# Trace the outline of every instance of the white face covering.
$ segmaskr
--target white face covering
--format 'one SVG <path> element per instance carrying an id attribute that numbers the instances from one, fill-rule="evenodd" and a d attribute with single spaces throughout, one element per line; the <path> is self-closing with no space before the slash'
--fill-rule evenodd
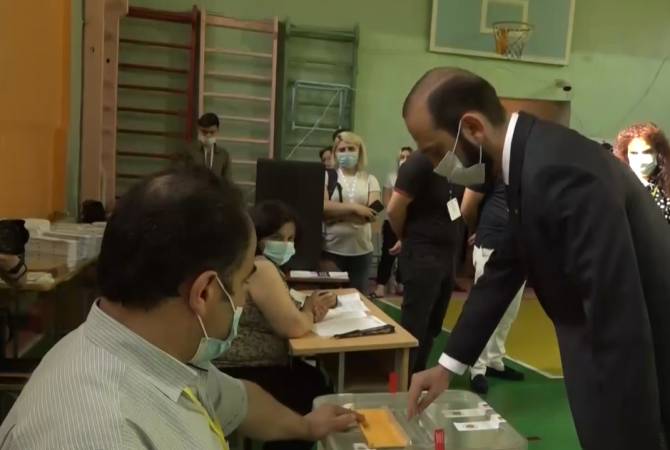
<path id="1" fill-rule="evenodd" d="M 639 154 L 629 154 L 628 157 L 630 166 L 633 171 L 640 177 L 648 178 L 654 172 L 657 167 L 657 160 L 656 155 L 652 154 L 644 153 Z"/>
<path id="2" fill-rule="evenodd" d="M 486 180 L 485 175 L 485 165 L 482 160 L 483 152 L 481 144 L 479 147 L 480 153 L 479 158 L 479 162 L 469 167 L 465 167 L 455 153 L 460 135 L 462 124 L 462 119 L 459 123 L 457 134 L 452 150 L 446 153 L 444 157 L 434 170 L 436 174 L 446 177 L 450 183 L 466 186 L 470 186 L 484 184 Z"/>
<path id="3" fill-rule="evenodd" d="M 203 146 L 210 147 L 214 146 L 216 143 L 216 137 L 212 136 L 210 137 L 206 137 L 202 135 L 199 135 L 199 141 Z"/>
<path id="4" fill-rule="evenodd" d="M 630 167 L 639 178 L 644 181 L 653 174 L 657 167 L 657 154 L 648 152 L 650 151 L 651 147 L 646 140 L 640 137 L 635 137 L 628 145 L 628 158 Z"/>

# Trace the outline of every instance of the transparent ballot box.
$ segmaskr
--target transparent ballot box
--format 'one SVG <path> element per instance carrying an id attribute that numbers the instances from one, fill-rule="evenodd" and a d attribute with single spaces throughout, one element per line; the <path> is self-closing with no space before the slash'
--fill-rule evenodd
<path id="1" fill-rule="evenodd" d="M 445 392 L 419 416 L 409 421 L 407 414 L 407 393 L 357 394 L 339 394 L 324 396 L 315 399 L 315 407 L 326 403 L 339 405 L 356 410 L 383 409 L 390 411 L 394 420 L 406 437 L 409 443 L 405 448 L 409 450 L 432 450 L 436 448 L 434 438 L 436 430 L 444 430 L 444 450 L 527 450 L 527 441 L 512 426 L 477 395 L 468 391 L 452 390 Z M 333 434 L 320 443 L 320 449 L 329 450 L 356 450 L 367 449 L 366 440 L 360 428 L 356 427 L 347 432 Z"/>

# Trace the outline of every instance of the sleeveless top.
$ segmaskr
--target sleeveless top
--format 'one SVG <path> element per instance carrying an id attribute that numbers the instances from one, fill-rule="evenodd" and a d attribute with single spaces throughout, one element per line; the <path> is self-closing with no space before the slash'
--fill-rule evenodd
<path id="1" fill-rule="evenodd" d="M 218 367 L 284 366 L 289 364 L 289 355 L 288 340 L 277 335 L 251 296 L 247 294 L 239 324 L 238 335 L 227 352 L 223 354 L 221 358 L 216 360 L 214 364 Z M 265 257 L 259 256 L 257 260 Z M 285 284 L 287 292 L 289 287 Z"/>

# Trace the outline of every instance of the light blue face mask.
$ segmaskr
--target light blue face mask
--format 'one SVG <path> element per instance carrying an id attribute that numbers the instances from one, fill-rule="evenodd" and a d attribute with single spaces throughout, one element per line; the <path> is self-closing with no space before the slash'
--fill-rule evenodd
<path id="1" fill-rule="evenodd" d="M 264 245 L 263 254 L 278 266 L 282 266 L 288 262 L 295 254 L 295 247 L 294 242 L 277 241 L 273 240 L 267 240 Z"/>
<path id="2" fill-rule="evenodd" d="M 201 368 L 206 369 L 208 364 L 226 352 L 231 346 L 238 333 L 238 329 L 239 323 L 243 309 L 242 307 L 235 307 L 232 297 L 228 292 L 220 280 L 216 275 L 216 280 L 227 297 L 234 312 L 231 328 L 228 335 L 225 340 L 218 339 L 209 337 L 205 329 L 204 325 L 200 316 L 196 315 L 202 329 L 204 335 L 201 339 L 195 354 L 189 362 L 194 365 Z"/>
<path id="3" fill-rule="evenodd" d="M 358 163 L 359 159 L 359 152 L 338 152 L 336 155 L 338 163 L 340 167 L 350 169 L 355 168 Z"/>

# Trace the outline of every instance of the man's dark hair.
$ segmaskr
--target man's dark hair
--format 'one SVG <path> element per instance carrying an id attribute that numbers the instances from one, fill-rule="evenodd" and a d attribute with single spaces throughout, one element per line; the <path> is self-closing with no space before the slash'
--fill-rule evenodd
<path id="1" fill-rule="evenodd" d="M 413 148 L 408 146 L 403 146 L 400 151 L 401 152 L 406 151 L 411 153 L 413 152 Z"/>
<path id="2" fill-rule="evenodd" d="M 209 112 L 202 115 L 198 120 L 198 126 L 202 128 L 208 128 L 213 126 L 220 127 L 220 122 L 218 116 L 214 113 Z"/>
<path id="3" fill-rule="evenodd" d="M 332 141 L 335 141 L 339 134 L 343 132 L 352 131 L 347 128 L 339 128 L 335 130 L 332 135 Z"/>
<path id="4" fill-rule="evenodd" d="M 328 147 L 330 146 L 326 147 L 325 147 L 319 151 L 319 156 L 320 160 L 322 158 L 324 153 L 329 152 L 329 151 L 332 152 L 332 147 Z"/>
<path id="5" fill-rule="evenodd" d="M 489 82 L 475 74 L 462 69 L 445 67 L 430 70 L 415 84 L 406 99 L 403 108 L 403 118 L 407 115 L 410 104 L 417 93 L 424 90 L 428 90 L 427 107 L 436 127 L 447 131 L 454 135 L 457 133 L 459 121 L 467 111 L 476 111 L 482 114 L 494 125 L 503 125 L 506 118 L 506 112 L 494 88 Z"/>
<path id="6" fill-rule="evenodd" d="M 135 308 L 150 309 L 169 297 L 177 296 L 179 286 L 207 270 L 217 270 L 223 282 L 229 286 L 231 276 L 243 258 L 251 236 L 251 225 L 240 193 L 231 182 L 217 176 L 204 167 L 180 167 L 153 176 L 132 187 L 118 202 L 107 224 L 98 263 L 98 276 L 102 295 L 111 301 Z"/>
<path id="7" fill-rule="evenodd" d="M 276 200 L 266 200 L 255 205 L 250 211 L 250 215 L 256 230 L 256 236 L 259 243 L 263 239 L 268 237 L 275 233 L 284 225 L 288 223 L 294 223 L 296 228 L 296 234 L 295 239 L 298 240 L 300 229 L 297 216 L 291 207 L 283 202 Z M 256 252 L 260 255 L 260 247 Z"/>

